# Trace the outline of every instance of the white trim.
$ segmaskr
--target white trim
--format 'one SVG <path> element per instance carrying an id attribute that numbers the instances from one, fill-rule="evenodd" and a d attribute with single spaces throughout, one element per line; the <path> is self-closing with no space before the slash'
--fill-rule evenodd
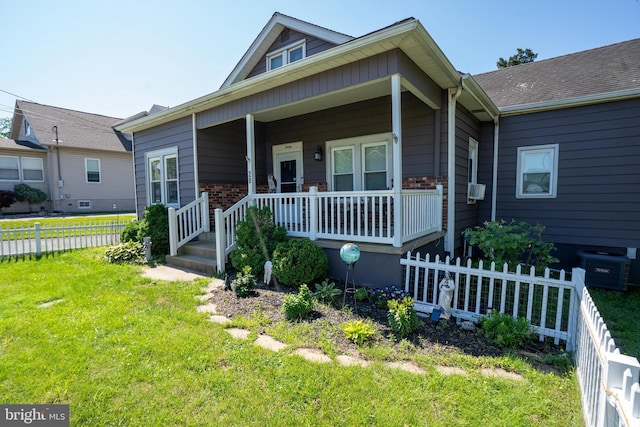
<path id="1" fill-rule="evenodd" d="M 20 174 L 22 182 L 45 182 L 44 165 L 43 159 L 39 157 L 21 156 L 20 159 Z M 26 179 L 24 171 L 25 170 L 24 163 L 24 159 L 35 160 L 38 162 L 40 167 L 39 169 L 42 174 L 42 178 L 37 180 L 30 179 Z"/>
<path id="2" fill-rule="evenodd" d="M 199 184 L 198 154 L 197 145 L 197 134 L 196 115 L 194 112 L 192 115 L 192 133 L 193 155 L 193 159 L 194 159 L 193 163 L 194 185 L 194 190 L 195 198 L 197 198 L 200 193 Z"/>
<path id="3" fill-rule="evenodd" d="M 523 199 L 556 198 L 557 194 L 558 168 L 559 144 L 548 144 L 544 145 L 526 146 L 517 148 L 516 192 L 516 198 Z M 542 152 L 550 154 L 550 164 L 548 168 L 549 176 L 549 191 L 546 193 L 525 193 L 522 191 L 523 179 L 523 169 L 522 171 L 524 156 L 526 153 Z"/>
<path id="4" fill-rule="evenodd" d="M 467 166 L 468 184 L 478 184 L 478 141 L 471 137 L 469 137 L 468 159 Z M 467 204 L 476 204 L 478 199 L 470 198 L 469 196 L 469 192 L 468 190 L 467 200 Z M 472 160 L 472 167 L 470 171 L 468 165 L 470 160 Z"/>
<path id="5" fill-rule="evenodd" d="M 15 159 L 16 165 L 15 171 L 16 170 L 18 174 L 17 179 L 4 179 L 0 178 L 0 181 L 5 182 L 20 182 L 21 180 L 21 175 L 20 160 L 19 156 L 0 155 L 0 158 L 11 158 Z"/>
<path id="6" fill-rule="evenodd" d="M 160 195 L 160 203 L 169 207 L 179 207 L 180 201 L 180 187 L 178 147 L 170 147 L 145 153 L 145 183 L 147 202 L 147 206 L 154 204 L 152 196 L 150 166 L 149 164 L 151 160 L 158 159 L 160 160 L 161 169 L 160 184 L 161 188 Z M 165 176 L 166 162 L 166 158 L 176 157 L 176 161 L 177 201 L 176 203 L 166 203 L 167 191 L 166 186 L 167 180 Z"/>
<path id="7" fill-rule="evenodd" d="M 101 163 L 100 159 L 98 158 L 86 158 L 84 159 L 85 167 L 85 183 L 90 184 L 99 184 L 102 182 Z M 98 171 L 98 181 L 90 181 L 89 178 L 89 174 L 88 161 L 97 161 L 98 168 L 97 173 Z M 91 172 L 96 172 L 92 170 Z"/>
<path id="8" fill-rule="evenodd" d="M 92 205 L 91 200 L 78 200 L 77 203 L 77 208 L 80 209 L 91 209 Z M 86 204 L 86 206 L 81 206 L 82 204 Z"/>
<path id="9" fill-rule="evenodd" d="M 296 191 L 302 191 L 302 185 L 304 182 L 303 169 L 303 143 L 300 141 L 296 142 L 286 143 L 272 146 L 273 175 L 277 182 L 277 192 L 281 192 L 281 179 L 279 165 L 279 161 L 284 160 L 296 160 Z"/>
<path id="10" fill-rule="evenodd" d="M 354 168 L 353 172 L 354 180 L 354 191 L 362 191 L 364 185 L 363 180 L 364 159 L 362 157 L 362 146 L 374 144 L 386 143 L 387 183 L 387 187 L 391 188 L 391 178 L 393 175 L 393 156 L 391 144 L 392 138 L 392 133 L 380 133 L 336 140 L 326 141 L 326 145 L 325 150 L 328 154 L 326 161 L 326 180 L 329 191 L 333 191 L 333 153 L 334 149 L 349 147 L 353 147 L 353 156 Z"/>
<path id="11" fill-rule="evenodd" d="M 306 39 L 302 39 L 294 42 L 290 44 L 273 51 L 266 54 L 265 58 L 266 62 L 266 71 L 268 72 L 285 66 L 291 63 L 290 58 L 290 53 L 298 48 L 302 48 L 302 57 L 300 60 L 306 58 Z M 277 56 L 282 56 L 282 65 L 275 68 L 271 68 L 271 60 Z"/>

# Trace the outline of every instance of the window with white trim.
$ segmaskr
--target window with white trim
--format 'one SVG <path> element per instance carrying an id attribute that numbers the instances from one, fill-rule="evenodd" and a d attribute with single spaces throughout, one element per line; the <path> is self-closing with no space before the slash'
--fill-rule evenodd
<path id="1" fill-rule="evenodd" d="M 41 158 L 21 157 L 20 159 L 22 176 L 22 180 L 26 182 L 44 182 L 44 174 L 43 159 Z"/>
<path id="2" fill-rule="evenodd" d="M 177 148 L 173 148 L 147 153 L 147 191 L 149 204 L 162 204 L 168 206 L 179 207 L 179 188 L 178 173 Z"/>
<path id="3" fill-rule="evenodd" d="M 90 209 L 91 207 L 91 201 L 89 200 L 79 200 L 77 203 L 77 207 L 80 209 Z"/>
<path id="4" fill-rule="evenodd" d="M 468 183 L 469 187 L 475 184 L 478 184 L 477 178 L 478 176 L 478 142 L 472 138 L 469 138 L 468 161 L 467 169 L 468 179 Z M 476 200 L 475 199 L 467 198 L 467 204 L 475 204 Z"/>
<path id="5" fill-rule="evenodd" d="M 331 154 L 327 164 L 328 180 L 331 191 L 384 190 L 390 188 L 391 166 L 391 134 L 378 134 L 327 142 L 327 148 Z"/>
<path id="6" fill-rule="evenodd" d="M 100 159 L 85 158 L 85 162 L 86 180 L 87 183 L 101 183 L 101 176 Z"/>
<path id="7" fill-rule="evenodd" d="M 16 156 L 0 156 L 0 181 L 20 181 L 19 158 Z"/>
<path id="8" fill-rule="evenodd" d="M 517 160 L 516 193 L 516 198 L 555 198 L 557 193 L 558 165 L 558 158 L 559 144 L 544 145 L 524 147 L 518 147 L 517 152 Z"/>
<path id="9" fill-rule="evenodd" d="M 306 57 L 306 40 L 302 40 L 290 45 L 284 47 L 275 51 L 271 52 L 266 55 L 267 67 L 267 71 L 273 70 L 302 59 Z"/>

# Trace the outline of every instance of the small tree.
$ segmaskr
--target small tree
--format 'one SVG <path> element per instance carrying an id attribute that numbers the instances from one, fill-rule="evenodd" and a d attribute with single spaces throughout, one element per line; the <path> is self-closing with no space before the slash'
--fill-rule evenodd
<path id="1" fill-rule="evenodd" d="M 27 202 L 29 206 L 29 210 L 31 213 L 31 205 L 36 204 L 42 203 L 47 200 L 48 195 L 41 190 L 33 188 L 26 184 L 16 184 L 14 188 L 15 195 L 17 200 L 21 202 Z"/>
<path id="2" fill-rule="evenodd" d="M 498 69 L 500 69 L 522 64 L 527 63 L 534 62 L 538 55 L 529 49 L 525 49 L 517 48 L 517 53 L 506 60 L 504 58 L 500 57 L 496 64 Z"/>
<path id="3" fill-rule="evenodd" d="M 9 190 L 0 190 L 0 210 L 1 212 L 3 208 L 9 207 L 16 202 L 16 196 L 14 192 Z"/>
<path id="4" fill-rule="evenodd" d="M 12 123 L 12 119 L 7 117 L 8 118 L 0 118 L 0 138 L 9 138 L 10 136 Z"/>

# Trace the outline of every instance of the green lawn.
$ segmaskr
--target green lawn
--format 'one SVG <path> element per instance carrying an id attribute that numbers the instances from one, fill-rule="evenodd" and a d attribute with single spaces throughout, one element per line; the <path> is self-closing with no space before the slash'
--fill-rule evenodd
<path id="1" fill-rule="evenodd" d="M 336 363 L 315 364 L 286 352 L 274 353 L 247 342 L 231 338 L 221 326 L 207 321 L 207 315 L 196 313 L 197 298 L 206 279 L 191 283 L 156 281 L 140 276 L 140 266 L 110 265 L 102 261 L 104 247 L 63 253 L 34 261 L 0 261 L 0 402 L 5 403 L 70 403 L 71 425 L 93 426 L 110 425 L 145 426 L 185 425 L 220 426 L 483 426 L 583 426 L 576 375 L 541 374 L 519 358 L 479 359 L 463 355 L 415 356 L 414 361 L 428 372 L 422 376 L 387 367 L 379 360 L 368 367 L 342 367 Z M 503 367 L 523 375 L 523 380 L 484 377 L 479 371 L 482 366 Z M 464 367 L 468 375 L 441 375 L 433 366 L 435 359 L 441 364 Z M 375 358 L 375 350 L 366 353 Z"/>

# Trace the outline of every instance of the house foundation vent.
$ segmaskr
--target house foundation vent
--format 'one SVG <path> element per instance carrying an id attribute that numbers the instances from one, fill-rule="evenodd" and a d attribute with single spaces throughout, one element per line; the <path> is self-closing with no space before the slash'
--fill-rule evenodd
<path id="1" fill-rule="evenodd" d="M 630 260 L 625 256 L 605 252 L 583 251 L 578 251 L 578 257 L 580 261 L 580 267 L 584 269 L 586 273 L 586 285 L 596 287 L 614 290 L 625 291 L 627 288 L 630 264 Z"/>

